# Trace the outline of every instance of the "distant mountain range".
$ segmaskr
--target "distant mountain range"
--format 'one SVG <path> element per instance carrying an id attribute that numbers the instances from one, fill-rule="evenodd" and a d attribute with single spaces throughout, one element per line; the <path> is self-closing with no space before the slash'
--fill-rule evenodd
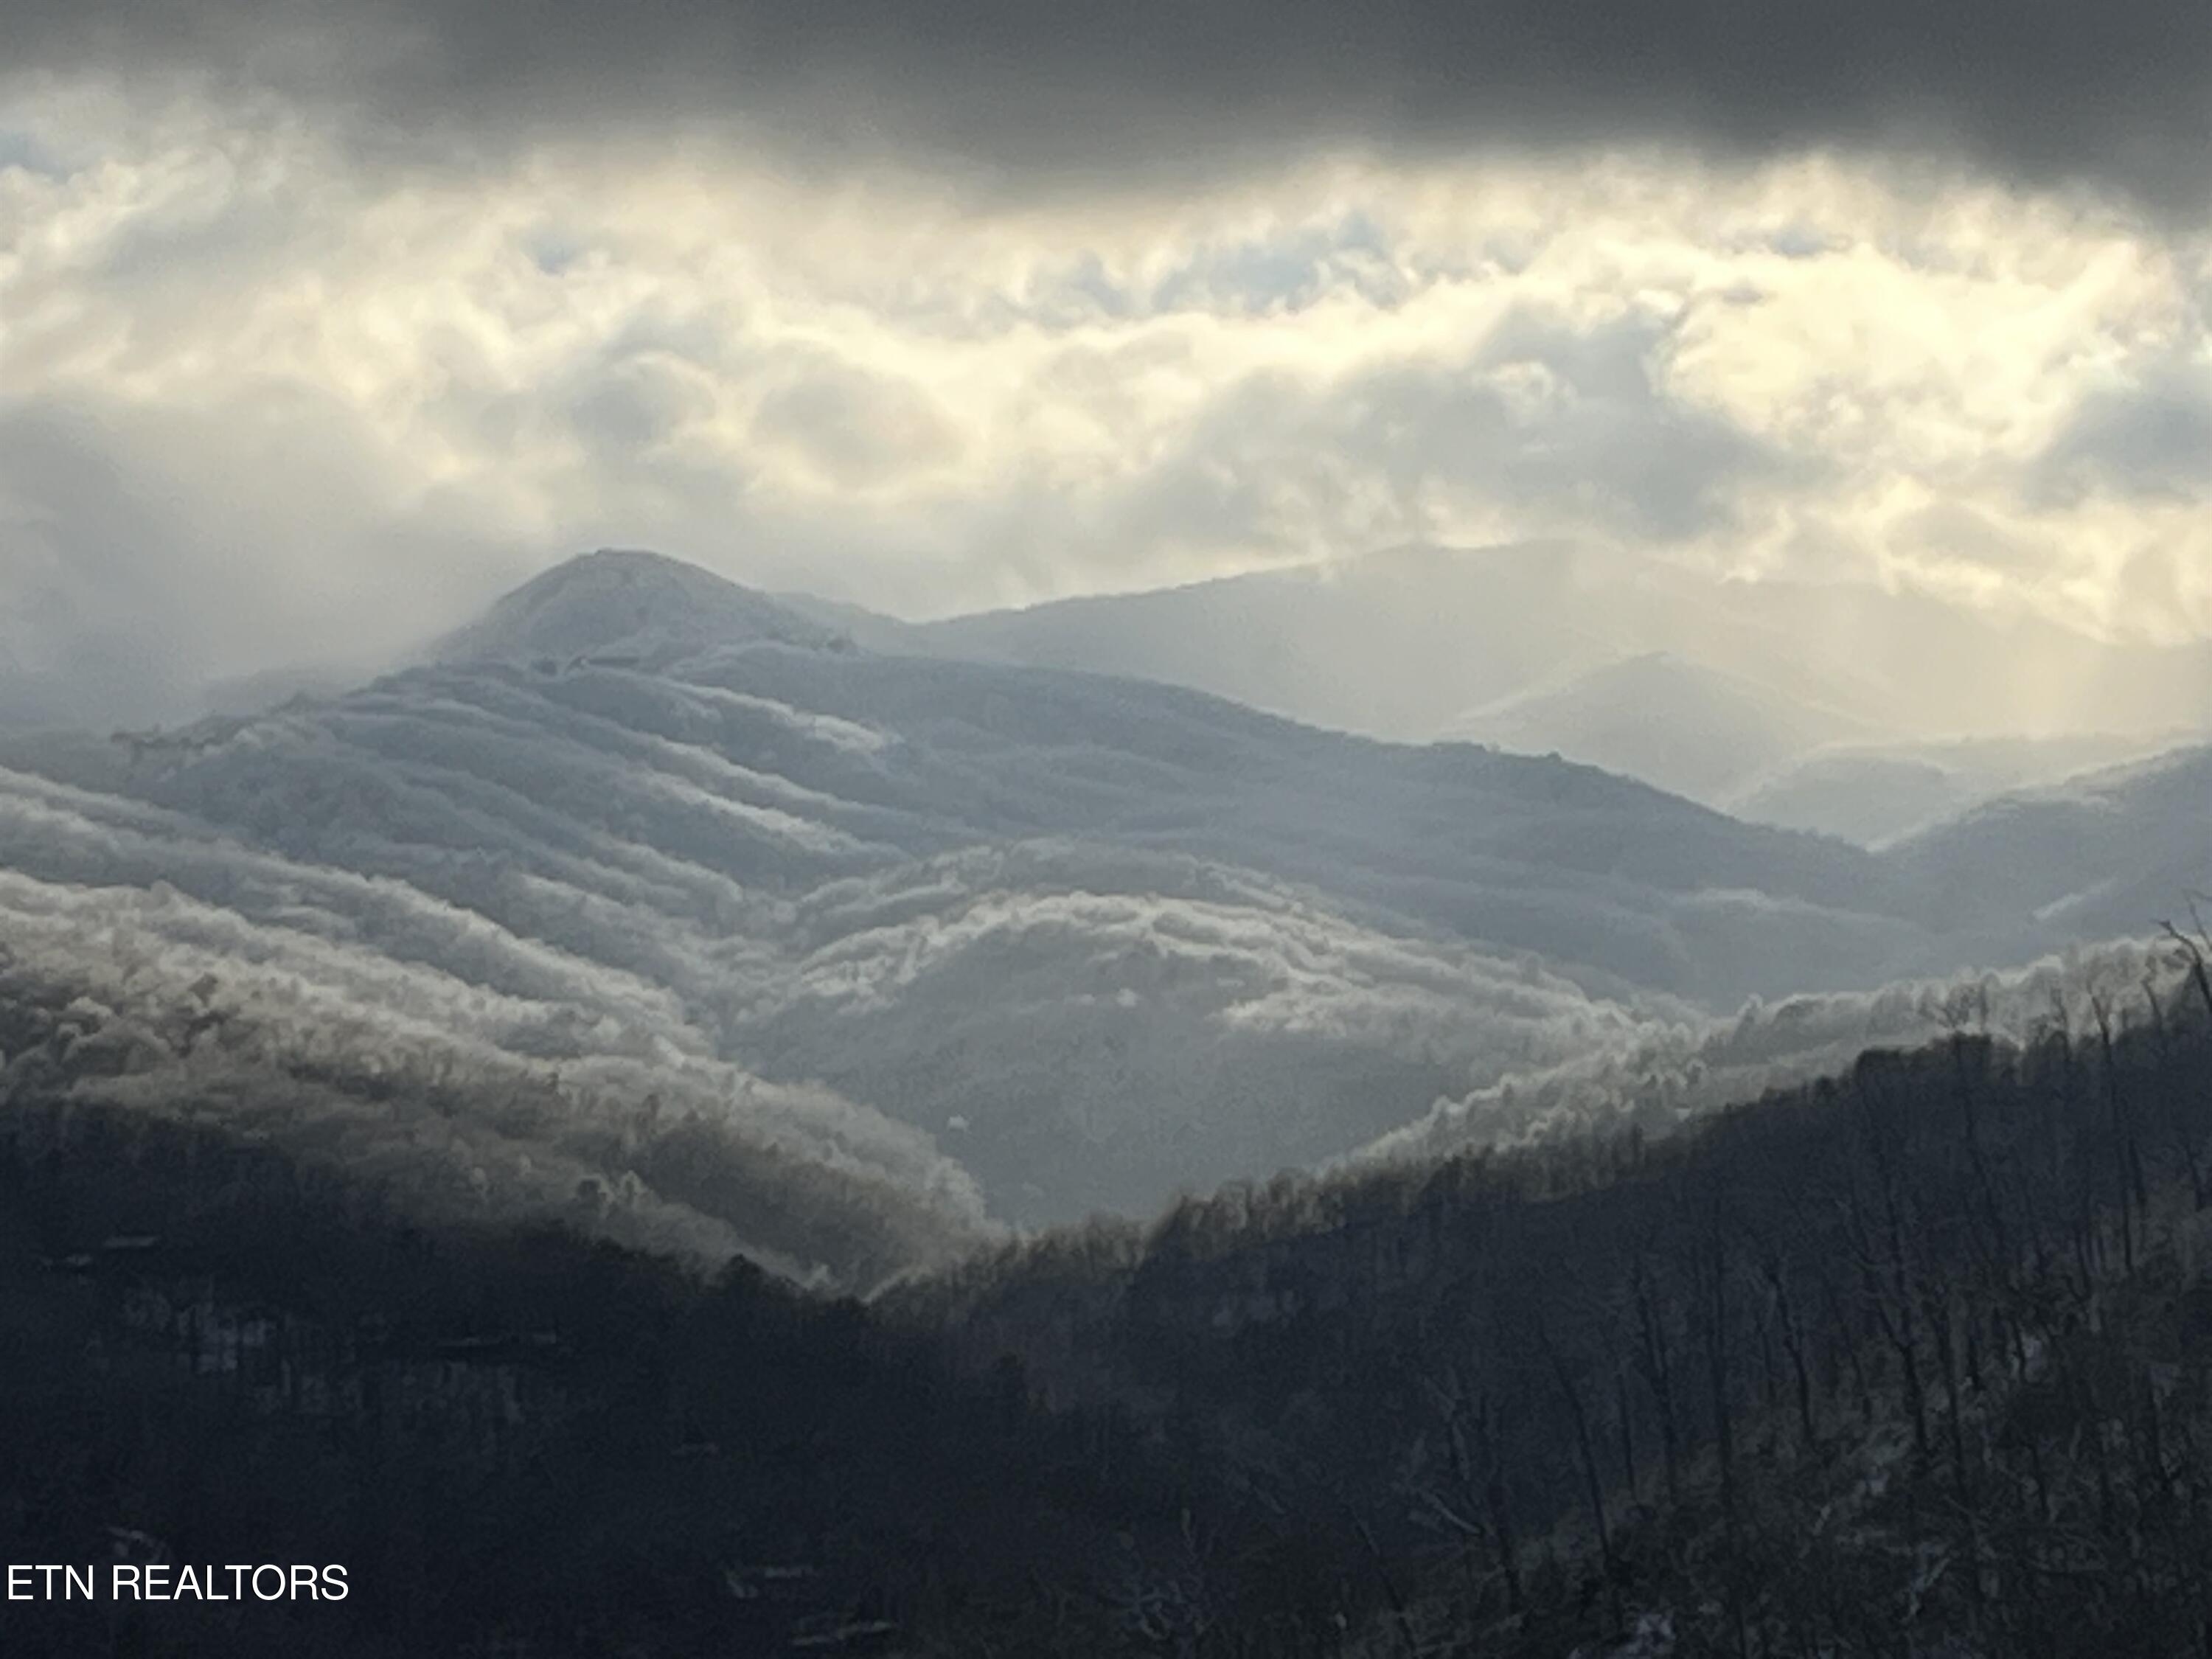
<path id="1" fill-rule="evenodd" d="M 1447 734 L 1522 752 L 1553 753 L 1642 780 L 1752 822 L 1832 835 L 1869 848 L 1923 829 L 2011 790 L 2037 787 L 2203 740 L 2185 731 L 1887 741 L 1867 720 L 1831 706 L 1816 705 L 1666 652 L 1624 659 L 1469 712 Z"/>
<path id="2" fill-rule="evenodd" d="M 2212 729 L 2212 641 L 2174 647 L 2109 642 L 2038 617 L 2004 619 L 1907 589 L 1781 580 L 1722 580 L 1638 553 L 1544 542 L 1476 550 L 1416 547 L 1139 593 L 1071 599 L 910 625 L 840 605 L 815 611 L 875 648 L 1136 675 L 1191 686 L 1315 724 L 1413 742 L 1444 735 L 1474 710 L 1655 653 L 1899 739 Z"/>
<path id="3" fill-rule="evenodd" d="M 2000 957 L 2058 929 L 2082 938 L 2142 931 L 2158 918 L 2178 918 L 2192 896 L 2212 902 L 2212 745 L 2196 745 L 2046 787 L 2007 793 L 1893 844 L 1884 861 L 1927 898 L 1936 924 L 1956 931 L 1978 956 Z"/>
<path id="4" fill-rule="evenodd" d="M 1127 674 L 1189 686 L 1322 726 L 1413 742 L 1450 737 L 1596 764 L 1747 818 L 1875 844 L 2009 788 L 2037 785 L 2212 735 L 2212 644 L 2171 647 L 2110 642 L 2036 618 L 2002 620 L 1923 594 L 1856 586 L 1717 580 L 1644 556 L 1549 542 L 1474 550 L 1419 547 L 1134 594 L 1079 599 L 915 625 L 795 595 L 790 602 L 863 644 L 883 651 Z"/>
<path id="5" fill-rule="evenodd" d="M 1522 752 L 1550 752 L 1635 777 L 1700 801 L 1716 803 L 1747 780 L 1835 743 L 1870 736 L 1873 727 L 1851 713 L 1798 701 L 1787 694 L 1663 651 L 1621 659 L 1555 683 L 1521 691 L 1460 715 L 1444 735 Z"/>
<path id="6" fill-rule="evenodd" d="M 0 747 L 0 937 L 58 1006 L 82 1002 L 88 1073 L 45 1083 L 173 1111 L 224 1099 L 267 1132 L 399 1171 L 463 1207 L 589 1204 L 610 1228 L 853 1283 L 965 1246 L 997 1224 L 1152 1208 L 1175 1190 L 1346 1154 L 1449 1100 L 1477 1103 L 1470 1133 L 1520 1127 L 1511 1078 L 1672 1064 L 1749 995 L 1765 997 L 1731 1073 L 1744 1085 L 1864 1028 L 1908 1037 L 1926 1019 L 1913 995 L 1855 994 L 2146 927 L 2212 878 L 2205 750 L 1966 816 L 1877 856 L 1835 840 L 1750 824 L 1593 767 L 1450 743 L 1414 748 L 1313 727 L 1179 686 L 1055 667 L 886 653 L 857 616 L 832 621 L 651 554 L 598 553 L 538 578 L 402 671 L 357 690 L 160 734 L 21 738 Z M 1734 681 L 1660 660 L 1621 672 L 1623 696 L 1651 679 L 1741 714 L 1756 708 Z"/>
<path id="7" fill-rule="evenodd" d="M 1924 595 L 1857 586 L 1717 580 L 1648 558 L 1561 543 L 1466 550 L 1419 547 L 1146 592 L 1075 599 L 916 624 L 808 594 L 757 595 L 687 565 L 640 611 L 635 556 L 610 552 L 526 585 L 413 659 L 571 660 L 585 643 L 608 662 L 663 662 L 737 634 L 831 648 L 1110 673 L 1200 689 L 1310 725 L 1407 742 L 1451 738 L 1587 763 L 1756 822 L 1817 831 L 1870 847 L 1990 797 L 2212 736 L 2212 645 L 2167 648 L 2113 643 L 2031 618 L 2006 622 Z M 330 695 L 373 672 L 303 666 L 211 684 L 198 700 L 205 713 L 240 715 L 273 708 L 295 694 Z M 0 695 L 0 726 L 58 723 L 57 708 Z"/>
<path id="8" fill-rule="evenodd" d="M 1808 750 L 1731 782 L 1710 799 L 1712 804 L 1749 821 L 1832 834 L 1863 846 L 1879 848 L 1910 832 L 1923 830 L 2009 792 L 2047 787 L 2068 779 L 2203 743 L 2203 735 L 2176 731 L 2160 734 L 2087 733 L 2037 738 L 2000 738 L 1879 743 L 1840 742 Z"/>

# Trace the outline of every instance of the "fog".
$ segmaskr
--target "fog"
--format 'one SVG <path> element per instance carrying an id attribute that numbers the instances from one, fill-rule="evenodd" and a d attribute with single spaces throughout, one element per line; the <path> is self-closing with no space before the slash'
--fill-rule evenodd
<path id="1" fill-rule="evenodd" d="M 1024 617 L 926 629 L 778 600 L 657 555 L 606 550 L 559 564 L 366 685 L 158 732 L 44 734 L 0 740 L 0 915 L 18 1001 L 40 1010 L 5 1073 L 11 1090 L 233 1121 L 312 1158 L 378 1170 L 441 1213 L 555 1214 L 699 1260 L 743 1254 L 790 1276 L 861 1288 L 1021 1227 L 1153 1212 L 1181 1192 L 1298 1169 L 1632 1121 L 1655 1128 L 1844 1064 L 1861 1048 L 1934 1036 L 1962 986 L 1996 1030 L 2021 1033 L 2059 997 L 2172 971 L 2151 933 L 2211 878 L 2201 822 L 2212 742 L 2171 740 L 2153 757 L 1986 799 L 1869 852 L 1838 838 L 1759 826 L 1595 767 L 1467 743 L 1384 743 L 1170 684 L 1006 658 L 1128 639 L 1127 628 L 1022 634 Z M 1468 586 L 1526 577 L 1557 549 L 1399 556 L 1378 567 L 1392 580 L 1433 559 Z M 1303 576 L 1226 588 L 1294 604 L 1327 585 Z M 1171 623 L 1220 590 L 1151 601 Z M 1364 602 L 1357 571 L 1330 587 L 1344 612 Z M 1265 670 L 1250 657 L 1188 660 L 1221 672 Z M 1644 670 L 1619 684 L 1656 708 Z"/>
<path id="2" fill-rule="evenodd" d="M 509 61 L 471 9 L 400 19 L 421 38 L 397 58 L 278 8 L 185 8 L 143 33 L 43 9 L 16 22 L 0 115 L 0 721 L 147 725 L 358 682 L 576 550 L 654 547 L 763 592 L 805 594 L 909 623 L 1276 572 L 1285 581 L 1200 600 L 963 625 L 926 643 L 1182 678 L 1330 725 L 1413 738 L 1656 650 L 1842 719 L 1867 742 L 2199 727 L 2212 605 L 2207 222 L 2151 174 L 2201 179 L 2201 114 L 2160 104 L 2147 69 L 2108 101 L 2100 76 L 2161 38 L 2145 64 L 2185 76 L 2195 33 L 2170 19 L 2122 27 L 2086 82 L 2028 46 L 1910 58 L 1994 124 L 1945 136 L 1834 94 L 1765 135 L 1721 118 L 1754 61 L 1682 46 L 1679 107 L 1645 120 L 1630 99 L 1559 106 L 1567 131 L 1525 144 L 1482 116 L 1339 102 L 1352 126 L 1255 161 L 1225 136 L 1241 118 L 1298 126 L 1292 103 L 1224 103 L 1203 179 L 1146 185 L 1142 130 L 1048 190 L 975 191 L 975 158 L 726 146 L 681 124 L 714 79 L 658 87 L 651 53 L 585 95 L 584 20 Z M 356 143 L 331 118 L 346 86 L 391 116 L 482 119 L 474 140 L 424 152 Z M 872 84 L 880 39 L 793 27 L 794 58 Z M 1124 87 L 1126 60 L 1067 57 L 1040 18 L 1012 33 L 1039 73 Z M 487 88 L 452 100 L 438 55 L 507 68 L 555 131 Z M 213 66 L 249 12 L 267 41 L 241 88 Z M 1551 549 L 1499 567 L 1400 557 L 1399 549 Z M 2097 106 L 2067 160 L 2052 109 Z M 1501 13 L 1494 27 L 1535 51 L 1553 25 Z M 1777 26 L 1769 68 L 1816 68 Z M 2136 171 L 2144 194 L 2083 183 L 2101 167 Z M 1475 70 L 1480 40 L 1453 35 L 1441 60 Z"/>
<path id="3" fill-rule="evenodd" d="M 0 1065 L 25 1097 L 228 1118 L 312 1159 L 383 1173 L 439 1213 L 568 1217 L 626 1241 L 857 1289 L 1022 1228 L 1158 1209 L 1182 1188 L 1632 1118 L 1660 1125 L 1939 1027 L 1948 987 L 1980 985 L 2008 1030 L 2107 974 L 2155 975 L 2154 928 L 2212 881 L 2212 331 L 2203 9 L 2160 0 L 2017 21 L 1980 5 L 1811 18 L 1729 8 L 1392 4 L 1350 25 L 1327 8 L 1144 9 L 1101 27 L 1064 9 L 988 4 L 829 23 L 801 7 L 362 6 L 33 4 L 10 12 L 0 96 L 0 956 L 22 1024 Z"/>

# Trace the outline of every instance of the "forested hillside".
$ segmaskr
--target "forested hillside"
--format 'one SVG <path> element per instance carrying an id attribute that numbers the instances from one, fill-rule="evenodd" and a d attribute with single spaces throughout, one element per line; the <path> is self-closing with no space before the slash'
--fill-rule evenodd
<path id="1" fill-rule="evenodd" d="M 0 0 L 0 1659 L 2212 1659 L 2212 0 Z"/>
<path id="2" fill-rule="evenodd" d="M 1453 1102 L 1458 1141 L 1515 1135 L 1563 1066 L 1632 1074 L 1749 1018 L 1774 1078 L 1805 1077 L 1869 1043 L 1921 1041 L 1935 1028 L 1884 1011 L 1893 984 L 2031 963 L 2047 951 L 2138 933 L 2180 894 L 2211 880 L 2182 756 L 2148 784 L 2116 784 L 2033 844 L 2064 851 L 2091 811 L 2106 827 L 2089 895 L 2069 905 L 2055 853 L 2014 858 L 2045 805 L 1963 821 L 1886 858 L 1820 836 L 1757 827 L 1593 768 L 1454 743 L 1415 748 L 1316 730 L 1179 688 L 1058 670 L 874 654 L 763 596 L 663 557 L 605 552 L 570 562 L 511 593 L 410 670 L 347 693 L 167 732 L 60 735 L 0 744 L 0 930 L 20 960 L 88 1006 L 135 1058 L 103 1098 L 227 1100 L 310 1152 L 422 1169 L 502 1213 L 544 1213 L 586 1176 L 612 1193 L 617 1239 L 752 1257 L 860 1288 L 989 1231 L 1156 1210 L 1176 1192 L 1343 1158 Z M 1821 993 L 1817 1054 L 1745 1004 Z M 443 1100 L 434 1146 L 362 1092 Z M 311 1059 L 313 1091 L 283 1081 Z"/>
<path id="3" fill-rule="evenodd" d="M 1632 1133 L 1219 1193 L 1157 1224 L 1054 1232 L 857 1304 L 812 1300 L 741 1268 L 714 1279 L 571 1235 L 412 1218 L 361 1177 L 309 1172 L 232 1130 L 15 1095 L 0 1121 L 0 1316 L 14 1352 L 0 1427 L 0 1553 L 161 1551 L 179 1562 L 288 1557 L 350 1562 L 355 1594 L 337 1606 L 46 1609 L 10 1632 L 45 1653 L 511 1654 L 805 1652 L 1167 1656 L 1902 1652 L 2063 1656 L 2202 1652 L 2208 1626 L 2201 1564 L 2212 1543 L 2212 992 L 2200 951 L 2176 944 L 2172 967 L 2136 990 L 2062 1003 L 2026 1046 L 1991 1040 L 1963 997 L 1948 1040 L 1762 1099 L 1652 1145 Z M 11 1051 L 47 1041 L 58 1012 L 18 1000 L 3 1039 Z"/>
<path id="4" fill-rule="evenodd" d="M 11 1613 L 8 1651 L 99 1654 L 1215 1656 L 1929 1652 L 2077 1655 L 2195 1650 L 2212 1373 L 2199 1263 L 2212 1209 L 2212 1000 L 2201 929 L 2147 941 L 2142 927 L 2204 874 L 2200 750 L 1981 810 L 1881 854 L 1751 825 L 1591 768 L 1454 744 L 1418 749 L 1311 729 L 1183 690 L 1058 670 L 877 655 L 760 596 L 646 556 L 595 555 L 520 589 L 414 668 L 351 693 L 174 732 L 13 742 L 0 787 L 0 1547 L 12 1558 L 337 1560 L 356 1584 L 345 1603 Z"/>

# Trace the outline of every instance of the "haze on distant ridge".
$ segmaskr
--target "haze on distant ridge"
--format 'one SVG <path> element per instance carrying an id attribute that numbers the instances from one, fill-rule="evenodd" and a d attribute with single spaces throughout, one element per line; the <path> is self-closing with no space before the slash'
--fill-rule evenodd
<path id="1" fill-rule="evenodd" d="M 2201 824 L 2212 744 L 1982 807 L 1872 855 L 1837 841 L 1757 827 L 1595 769 L 1460 744 L 1396 745 L 1304 726 L 1189 690 L 1094 672 L 887 653 L 676 560 L 611 550 L 539 575 L 400 671 L 357 690 L 163 732 L 58 734 L 0 743 L 0 909 L 15 990 L 64 1010 L 68 1042 L 7 1058 L 0 1082 L 156 1112 L 219 1109 L 309 1157 L 385 1172 L 418 1203 L 448 1212 L 571 1215 L 614 1236 L 709 1259 L 739 1252 L 787 1275 L 856 1286 L 976 1246 L 1004 1224 L 1153 1210 L 1179 1189 L 1340 1158 L 1632 1120 L 1649 1126 L 1937 1029 L 1957 976 L 2020 1029 L 2061 999 L 2157 969 L 2139 937 L 2172 896 L 2212 878 Z"/>
<path id="2" fill-rule="evenodd" d="M 976 0 L 952 8 L 573 4 L 18 0 L 0 68 L 0 723 L 174 721 L 201 700 L 382 666 L 580 545 L 656 547 L 763 591 L 805 592 L 912 622 L 1322 565 L 1349 582 L 1304 602 L 1317 625 L 1225 646 L 1247 683 L 1334 678 L 1340 708 L 1254 700 L 1357 729 L 1420 737 L 1540 678 L 1482 672 L 1526 628 L 1546 674 L 1661 650 L 1804 697 L 1750 659 L 1809 649 L 1830 691 L 1889 692 L 1881 732 L 1909 738 L 2197 727 L 2204 679 L 2106 672 L 2081 638 L 2156 656 L 2212 638 L 2212 22 L 2195 0 L 1852 7 L 1398 0 L 1361 13 L 1211 0 L 1114 12 Z M 1469 588 L 1433 561 L 1374 574 L 1409 546 L 1575 548 L 1564 574 Z M 1559 655 L 1581 613 L 1634 598 L 1661 633 Z M 1115 671 L 1189 653 L 1116 627 Z M 961 636 L 1018 648 L 996 621 Z"/>
<path id="3" fill-rule="evenodd" d="M 2020 6 L 1504 0 L 1496 4 L 860 7 L 22 0 L 0 43 L 0 885 L 14 991 L 46 1021 L 8 1082 L 158 1114 L 216 1107 L 311 1156 L 376 1170 L 448 1212 L 572 1215 L 611 1235 L 852 1286 L 970 1248 L 1002 1226 L 1401 1141 L 1457 1145 L 1608 1114 L 1661 1121 L 1878 1041 L 1923 1036 L 1953 975 L 1995 974 L 2005 1019 L 2152 968 L 2142 933 L 2202 885 L 2212 676 L 2212 14 L 2197 0 Z"/>

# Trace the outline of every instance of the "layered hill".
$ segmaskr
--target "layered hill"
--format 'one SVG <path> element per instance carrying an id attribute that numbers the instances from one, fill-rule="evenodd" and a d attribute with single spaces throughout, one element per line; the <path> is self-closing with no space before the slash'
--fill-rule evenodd
<path id="1" fill-rule="evenodd" d="M 1447 735 L 1522 752 L 1550 752 L 1645 781 L 1716 806 L 1752 777 L 1824 746 L 1868 732 L 1867 722 L 1844 710 L 1798 700 L 1774 689 L 1665 651 L 1632 657 L 1470 710 L 1452 722 Z"/>
<path id="2" fill-rule="evenodd" d="M 1977 950 L 2002 951 L 2012 942 L 2043 936 L 2056 926 L 2093 935 L 2148 931 L 2212 890 L 2212 745 L 2197 745 L 2099 771 L 2056 785 L 2002 795 L 1897 842 L 1885 861 L 1924 893 L 1933 917 L 1975 940 Z"/>
<path id="3" fill-rule="evenodd" d="M 2191 744 L 2185 732 L 2159 734 L 2082 733 L 2068 736 L 1997 738 L 1878 744 L 1841 741 L 1793 756 L 1723 792 L 1711 803 L 1749 821 L 1832 834 L 1863 846 L 1875 847 L 1960 815 L 2002 794 L 2059 784 L 2068 779 Z"/>
<path id="4" fill-rule="evenodd" d="M 12 742 L 0 752 L 0 905 L 14 964 L 57 1017 L 9 1065 L 11 1084 L 177 1113 L 224 1110 L 349 1163 L 381 1161 L 465 1209 L 584 1207 L 620 1235 L 858 1283 L 988 1237 L 994 1224 L 1153 1208 L 1176 1190 L 1338 1157 L 1455 1101 L 1455 1139 L 1517 1122 L 1510 1080 L 1601 1057 L 1632 1074 L 1754 994 L 1843 993 L 1994 959 L 1966 907 L 1927 900 L 1939 859 L 1877 858 L 1835 841 L 1753 826 L 1596 769 L 1457 744 L 1413 748 L 1308 727 L 1187 689 L 1088 673 L 871 652 L 787 605 L 650 556 L 597 554 L 548 573 L 407 670 L 351 692 L 165 733 Z M 2118 910 L 2058 910 L 2002 934 L 2016 955 L 2091 936 Z M 1854 1003 L 1815 1023 L 1824 1048 L 1844 1042 Z"/>
<path id="5" fill-rule="evenodd" d="M 887 648 L 1135 674 L 1201 689 L 1323 726 L 1420 742 L 1447 732 L 1468 711 L 1658 652 L 1758 686 L 1782 702 L 1838 712 L 1893 740 L 1983 733 L 2153 732 L 2212 727 L 2212 645 L 2168 647 L 2105 641 L 2044 619 L 1996 617 L 1908 589 L 1771 580 L 1726 582 L 1641 555 L 1551 542 L 1476 550 L 1413 547 L 1137 594 L 1075 599 L 915 625 L 852 623 L 856 639 Z"/>

